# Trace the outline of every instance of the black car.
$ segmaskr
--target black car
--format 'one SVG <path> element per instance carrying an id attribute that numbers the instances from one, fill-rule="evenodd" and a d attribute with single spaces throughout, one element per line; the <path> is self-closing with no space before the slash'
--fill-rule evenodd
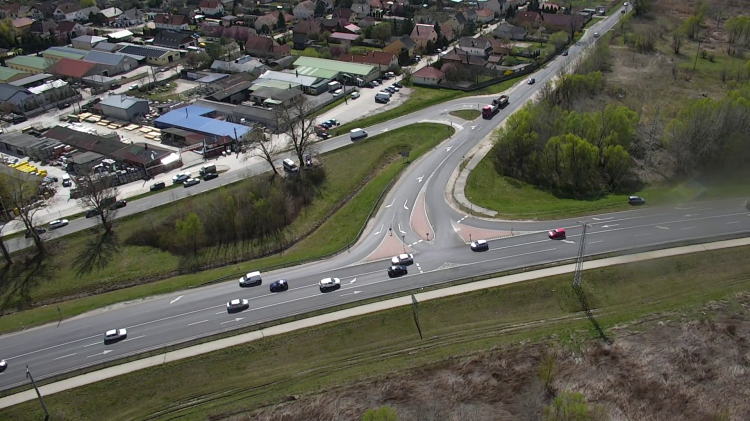
<path id="1" fill-rule="evenodd" d="M 403 85 L 401 84 L 402 83 L 396 82 L 392 85 L 398 88 L 403 88 Z"/>
<path id="2" fill-rule="evenodd" d="M 114 210 L 122 208 L 126 206 L 127 204 L 126 200 L 119 200 L 110 205 L 109 209 L 112 210 Z"/>
<path id="3" fill-rule="evenodd" d="M 40 227 L 35 227 L 34 230 L 37 234 L 38 236 L 47 232 L 46 228 Z M 25 238 L 31 238 L 32 236 L 32 232 L 28 230 L 27 230 L 25 234 Z"/>
<path id="4" fill-rule="evenodd" d="M 645 199 L 639 196 L 629 196 L 628 201 L 629 204 L 632 205 L 643 205 L 646 203 Z"/>
<path id="5" fill-rule="evenodd" d="M 85 217 L 88 218 L 95 217 L 99 215 L 100 213 L 101 212 L 97 209 L 91 209 L 86 212 Z"/>
<path id="6" fill-rule="evenodd" d="M 568 52 L 567 50 L 563 52 L 562 55 L 563 56 L 568 56 Z"/>
<path id="7" fill-rule="evenodd" d="M 203 180 L 206 181 L 213 179 L 218 178 L 218 173 L 209 173 L 202 176 Z"/>
<path id="8" fill-rule="evenodd" d="M 289 288 L 288 283 L 285 279 L 280 279 L 270 284 L 270 292 L 276 292 L 287 291 Z"/>
<path id="9" fill-rule="evenodd" d="M 167 185 L 165 182 L 161 181 L 160 182 L 152 184 L 151 187 L 147 188 L 151 191 L 158 191 L 168 186 Z"/>
<path id="10" fill-rule="evenodd" d="M 326 121 L 325 121 L 320 124 L 320 126 L 321 126 L 327 129 L 328 129 L 332 126 L 330 122 Z"/>
<path id="11" fill-rule="evenodd" d="M 394 265 L 388 268 L 388 276 L 391 278 L 397 277 L 408 274 L 406 267 L 401 265 Z"/>
<path id="12" fill-rule="evenodd" d="M 58 104 L 58 109 L 62 110 L 71 106 L 70 105 L 69 103 L 64 103 L 62 104 Z"/>

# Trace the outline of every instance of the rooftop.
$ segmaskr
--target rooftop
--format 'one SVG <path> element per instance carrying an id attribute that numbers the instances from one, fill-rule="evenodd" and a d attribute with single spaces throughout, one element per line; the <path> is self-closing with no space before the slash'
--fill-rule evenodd
<path id="1" fill-rule="evenodd" d="M 71 40 L 84 43 L 88 43 L 92 45 L 93 45 L 99 42 L 106 41 L 107 38 L 99 36 L 86 35 L 82 35 Z"/>
<path id="2" fill-rule="evenodd" d="M 49 90 L 54 89 L 60 88 L 68 85 L 68 83 L 64 81 L 57 79 L 59 80 L 53 80 L 45 82 L 44 84 L 28 88 L 29 91 L 37 95 Z"/>
<path id="3" fill-rule="evenodd" d="M 170 49 L 152 46 L 143 46 L 128 44 L 119 44 L 125 46 L 117 52 L 128 54 L 151 58 L 156 58 L 161 57 L 171 52 L 176 51 Z"/>
<path id="4" fill-rule="evenodd" d="M 307 75 L 314 73 L 314 69 L 321 69 L 334 72 L 333 75 L 337 73 L 347 73 L 359 76 L 365 76 L 374 71 L 374 66 L 356 63 L 343 62 L 334 60 L 332 60 L 308 57 L 300 57 L 294 62 L 294 66 L 298 68 L 297 70 L 300 74 Z M 308 73 L 304 71 L 308 69 L 312 70 Z"/>
<path id="5" fill-rule="evenodd" d="M 122 39 L 133 36 L 132 32 L 128 30 L 123 30 L 114 32 L 105 35 L 108 37 L 114 39 Z"/>
<path id="6" fill-rule="evenodd" d="M 0 81 L 6 81 L 20 74 L 29 74 L 25 72 L 20 70 L 8 68 L 9 67 L 0 67 Z"/>
<path id="7" fill-rule="evenodd" d="M 74 60 L 79 60 L 83 58 L 87 53 L 87 51 L 74 49 L 75 48 L 57 47 L 50 47 L 42 53 L 45 55 L 49 55 L 57 57 L 73 59 Z"/>
<path id="8" fill-rule="evenodd" d="M 53 77 L 53 75 L 44 73 L 40 73 L 16 80 L 8 83 L 12 85 L 17 86 L 23 86 L 41 81 L 48 79 Z"/>
<path id="9" fill-rule="evenodd" d="M 140 102 L 148 104 L 148 100 L 139 98 L 129 97 L 125 95 L 111 95 L 101 101 L 100 104 L 115 108 L 127 109 L 136 104 Z"/>
<path id="10" fill-rule="evenodd" d="M 204 133 L 220 137 L 227 136 L 234 138 L 235 135 L 241 137 L 246 133 L 252 129 L 249 127 L 207 117 L 204 116 L 215 112 L 215 109 L 194 105 L 188 105 L 188 106 L 170 111 L 155 120 L 155 123 L 158 128 L 165 128 L 173 126 L 187 130 Z"/>
<path id="11" fill-rule="evenodd" d="M 31 56 L 16 56 L 6 61 L 6 63 L 10 65 L 14 65 L 31 68 L 44 71 L 50 67 L 53 63 L 49 60 L 41 57 Z"/>
<path id="12" fill-rule="evenodd" d="M 75 60 L 67 58 L 62 58 L 56 62 L 53 68 L 54 73 L 63 76 L 75 78 L 81 78 L 87 75 L 96 65 L 96 63 L 82 60 Z"/>
<path id="13" fill-rule="evenodd" d="M 318 78 L 311 76 L 307 76 L 296 74 L 283 72 L 273 71 L 268 71 L 259 76 L 258 81 L 265 80 L 273 80 L 280 81 L 286 83 L 292 83 L 297 85 L 308 86 L 313 86 Z"/>
<path id="14" fill-rule="evenodd" d="M 126 57 L 122 54 L 116 53 L 112 53 L 100 51 L 91 51 L 85 55 L 84 60 L 96 63 L 100 63 L 110 65 L 116 65 L 122 61 Z"/>

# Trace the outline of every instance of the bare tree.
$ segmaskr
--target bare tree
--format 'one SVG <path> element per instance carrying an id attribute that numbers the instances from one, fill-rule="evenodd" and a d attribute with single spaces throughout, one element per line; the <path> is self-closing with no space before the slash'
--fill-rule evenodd
<path id="1" fill-rule="evenodd" d="M 302 99 L 278 110 L 278 120 L 288 138 L 289 145 L 294 151 L 301 166 L 304 161 L 304 156 L 316 138 L 315 129 L 314 105 L 306 100 Z"/>
<path id="2" fill-rule="evenodd" d="M 84 176 L 77 178 L 76 185 L 80 195 L 77 200 L 80 206 L 90 211 L 95 212 L 106 234 L 110 234 L 112 232 L 114 217 L 117 210 L 111 206 L 114 202 L 118 193 L 117 187 L 113 186 L 110 179 L 106 178 L 102 178 L 92 174 L 88 174 Z"/>
<path id="3" fill-rule="evenodd" d="M 254 129 L 246 133 L 241 140 L 247 151 L 244 156 L 245 160 L 254 157 L 259 157 L 265 160 L 269 164 L 274 174 L 274 176 L 279 174 L 274 163 L 275 159 L 279 156 L 283 149 L 282 145 L 278 142 L 274 143 L 271 137 L 266 134 L 261 127 L 255 127 Z"/>
<path id="4" fill-rule="evenodd" d="M 3 177 L 2 184 L 0 191 L 0 198 L 5 206 L 10 206 L 18 215 L 33 240 L 36 247 L 40 253 L 45 253 L 44 243 L 37 228 L 36 213 L 47 205 L 55 193 L 53 189 L 41 185 L 41 179 L 35 176 L 23 174 L 22 178 L 10 177 Z"/>
<path id="5" fill-rule="evenodd" d="M 4 220 L 0 224 L 0 249 L 2 252 L 3 256 L 6 261 L 7 267 L 13 264 L 12 258 L 1 236 L 2 231 L 10 220 L 13 220 L 7 216 L 7 209 L 3 209 L 6 213 Z"/>

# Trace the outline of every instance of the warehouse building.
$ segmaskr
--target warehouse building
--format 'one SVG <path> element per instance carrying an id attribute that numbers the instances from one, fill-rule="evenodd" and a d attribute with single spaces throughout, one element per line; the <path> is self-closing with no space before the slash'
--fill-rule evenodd
<path id="1" fill-rule="evenodd" d="M 153 65 L 162 66 L 176 61 L 180 59 L 180 51 L 171 49 L 153 46 L 145 46 L 122 43 L 123 47 L 117 52 L 124 54 L 145 57 L 146 63 Z"/>
<path id="2" fill-rule="evenodd" d="M 128 121 L 134 121 L 139 117 L 143 117 L 149 113 L 149 107 L 148 100 L 130 97 L 124 95 L 112 95 L 103 100 L 99 104 L 103 115 L 119 120 Z"/>
<path id="3" fill-rule="evenodd" d="M 183 130 L 215 137 L 219 138 L 228 137 L 234 139 L 242 137 L 245 133 L 249 132 L 251 128 L 243 125 L 231 123 L 217 118 L 218 116 L 215 109 L 194 105 L 188 105 L 188 106 L 170 111 L 155 120 L 154 124 L 156 128 L 163 129 L 177 128 Z"/>
<path id="4" fill-rule="evenodd" d="M 300 89 L 305 93 L 309 95 L 318 95 L 327 92 L 327 84 L 332 78 L 323 78 L 312 76 L 307 76 L 291 73 L 272 71 L 265 71 L 254 84 L 260 87 L 280 88 L 278 82 L 285 83 L 293 87 L 289 89 L 295 88 Z"/>
<path id="5" fill-rule="evenodd" d="M 134 57 L 118 53 L 110 53 L 99 51 L 89 51 L 82 60 L 98 64 L 100 70 L 98 73 L 104 76 L 114 76 L 119 74 L 128 72 L 138 67 L 138 60 Z"/>
<path id="6" fill-rule="evenodd" d="M 295 68 L 295 74 L 302 76 L 312 76 L 324 79 L 335 79 L 348 84 L 361 86 L 373 80 L 377 79 L 380 75 L 380 71 L 374 66 L 364 64 L 347 62 L 302 56 L 298 58 L 293 65 Z"/>

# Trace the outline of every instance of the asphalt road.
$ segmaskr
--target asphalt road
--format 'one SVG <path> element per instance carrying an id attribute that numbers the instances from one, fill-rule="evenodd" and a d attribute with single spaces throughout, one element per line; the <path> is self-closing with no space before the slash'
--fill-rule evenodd
<path id="1" fill-rule="evenodd" d="M 477 120 L 462 126 L 453 136 L 430 153 L 413 163 L 392 189 L 367 231 L 351 251 L 328 260 L 263 274 L 264 282 L 260 287 L 240 288 L 235 281 L 153 298 L 66 320 L 58 327 L 51 325 L 3 336 L 0 342 L 0 357 L 8 361 L 9 369 L 0 375 L 0 389 L 7 389 L 26 382 L 24 366 L 29 365 L 38 379 L 98 363 L 212 334 L 262 322 L 401 291 L 443 283 L 451 280 L 573 258 L 578 252 L 580 237 L 579 218 L 552 222 L 513 223 L 470 218 L 447 205 L 444 192 L 448 179 L 465 154 L 511 113 L 534 95 L 539 86 L 555 75 L 566 59 L 558 58 L 535 75 L 537 85 L 520 85 L 511 92 L 511 104 L 490 120 Z M 590 255 L 739 233 L 750 233 L 750 214 L 737 199 L 666 207 L 644 207 L 586 218 L 591 227 L 587 235 L 586 253 Z M 415 251 L 415 264 L 409 267 L 409 275 L 389 280 L 386 273 L 389 261 L 365 261 L 391 235 L 402 236 Z M 447 115 L 450 110 L 481 106 L 489 102 L 486 96 L 449 102 L 369 128 L 370 136 L 420 121 L 459 121 Z M 536 232 L 490 242 L 490 251 L 473 253 L 454 230 L 462 226 L 490 229 Z M 220 178 L 191 188 L 177 189 L 133 202 L 119 212 L 121 217 L 209 189 Z M 426 194 L 426 207 L 435 237 L 423 242 L 409 225 L 419 192 Z M 111 345 L 103 345 L 103 333 L 110 328 L 128 328 L 128 339 Z M 250 310 L 228 315 L 224 303 L 235 298 L 250 299 Z M 339 290 L 323 293 L 316 287 L 319 279 L 330 276 L 340 278 L 343 284 Z M 274 294 L 269 292 L 268 283 L 281 278 L 288 279 L 290 291 Z M 347 136 L 320 143 L 322 153 L 351 143 Z M 80 219 L 57 231 L 62 234 L 92 226 L 95 221 Z M 565 240 L 548 240 L 546 229 L 566 227 L 569 235 Z M 618 14 L 592 29 L 601 32 L 613 25 Z M 570 57 L 580 54 L 582 44 L 570 48 Z M 265 170 L 260 166 L 246 170 L 250 173 Z M 244 174 L 237 173 L 223 178 L 240 177 Z"/>

